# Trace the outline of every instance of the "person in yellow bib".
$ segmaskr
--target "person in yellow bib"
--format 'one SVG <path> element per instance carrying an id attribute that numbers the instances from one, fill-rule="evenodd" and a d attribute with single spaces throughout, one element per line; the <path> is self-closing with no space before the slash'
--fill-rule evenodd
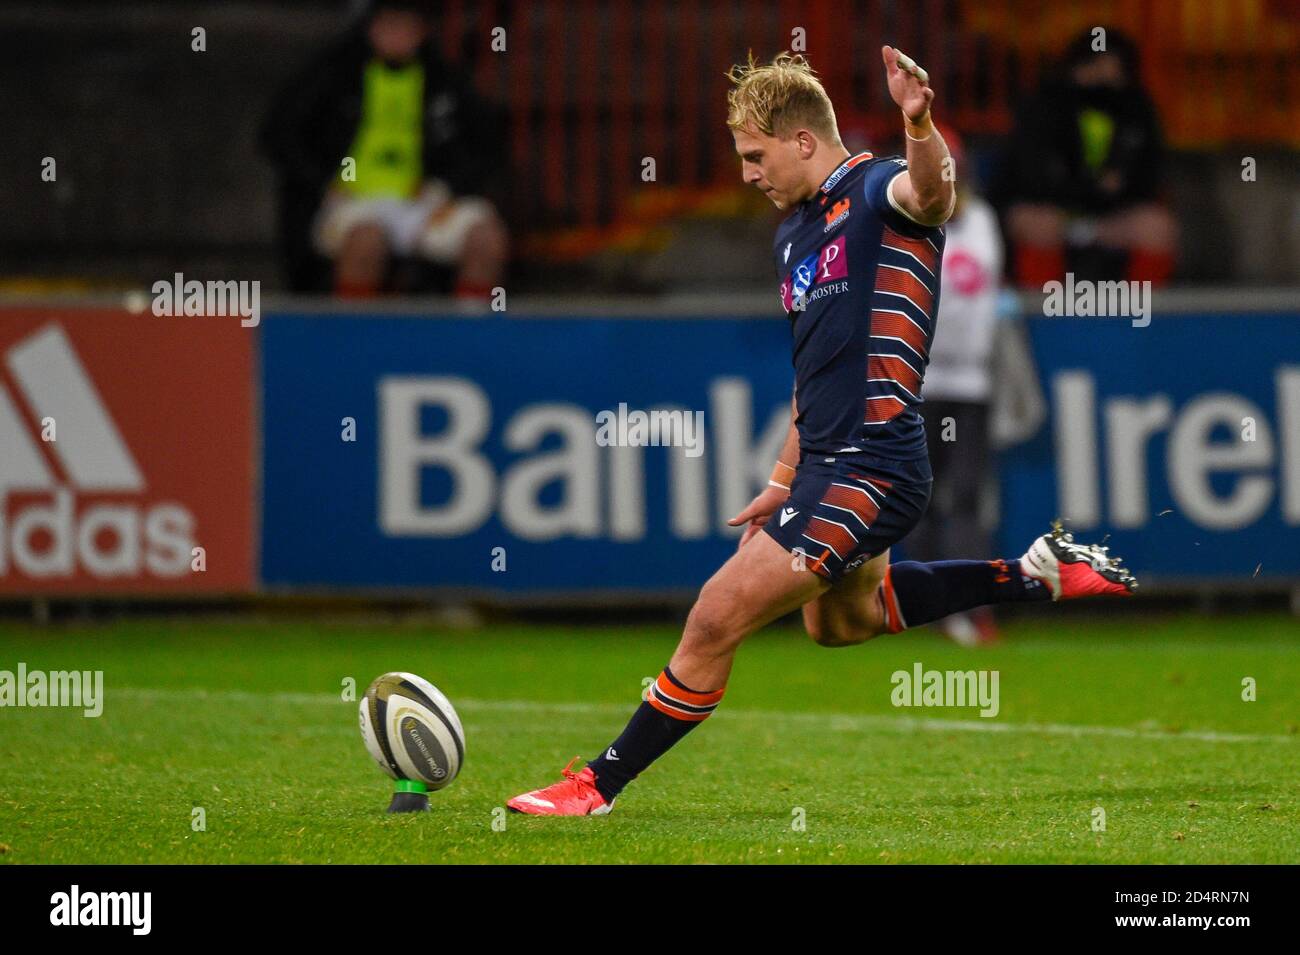
<path id="1" fill-rule="evenodd" d="M 420 0 L 376 0 L 360 26 L 292 81 L 272 109 L 263 130 L 263 143 L 280 170 L 288 207 L 297 196 L 296 217 L 283 210 L 282 227 L 303 233 L 316 253 L 332 262 L 334 292 L 345 297 L 370 297 L 389 289 L 395 261 L 423 259 L 450 271 L 457 296 L 484 300 L 502 280 L 508 255 L 508 232 L 488 194 L 503 154 L 505 139 L 498 112 L 476 94 L 468 80 L 454 73 L 433 51 L 431 4 Z"/>

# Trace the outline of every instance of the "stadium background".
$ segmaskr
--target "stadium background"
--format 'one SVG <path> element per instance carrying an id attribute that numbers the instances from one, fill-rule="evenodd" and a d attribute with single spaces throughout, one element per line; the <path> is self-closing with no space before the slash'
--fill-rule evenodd
<path id="1" fill-rule="evenodd" d="M 395 669 L 420 646 L 456 691 L 494 668 L 459 632 L 499 638 L 498 654 L 527 656 L 533 677 L 605 680 L 609 674 L 558 662 L 536 643 L 594 655 L 599 646 L 532 623 L 602 625 L 601 639 L 624 644 L 635 619 L 658 660 L 696 589 L 736 545 L 725 523 L 763 483 L 787 421 L 790 369 L 768 254 L 774 214 L 741 186 L 722 112 L 723 71 L 750 50 L 770 55 L 800 23 L 850 139 L 893 153 L 899 133 L 875 50 L 886 37 L 929 68 L 946 120 L 965 135 L 973 171 L 987 177 L 1013 129 L 1012 108 L 1069 38 L 1091 24 L 1113 24 L 1140 39 L 1144 82 L 1159 108 L 1170 150 L 1167 195 L 1183 231 L 1173 287 L 1157 292 L 1149 328 L 1121 319 L 1045 318 L 1038 295 L 1004 295 L 995 430 L 1000 456 L 982 508 L 1000 554 L 1013 556 L 1059 512 L 1090 538 L 1108 537 L 1142 580 L 1142 596 L 1122 606 L 1070 608 L 1075 646 L 1047 669 L 1072 670 L 1080 644 L 1126 648 L 1145 631 L 1166 635 L 1118 681 L 1138 696 L 1179 669 L 1181 633 L 1205 651 L 1188 673 L 1294 672 L 1300 592 L 1300 6 L 1291 0 L 1146 0 L 1124 3 L 963 2 L 694 3 L 442 3 L 437 42 L 507 117 L 501 209 L 513 238 L 505 312 L 470 316 L 453 299 L 420 295 L 356 305 L 299 289 L 277 241 L 278 187 L 256 139 L 272 92 L 356 11 L 347 3 L 9 3 L 0 11 L 1 161 L 9 185 L 0 222 L 0 601 L 4 657 L 114 663 L 119 685 L 181 693 L 207 665 L 214 684 L 274 690 L 187 640 L 208 633 L 256 661 L 258 641 Z M 596 448 L 594 414 L 619 407 L 704 409 L 707 451 Z M 150 285 L 174 277 L 262 282 L 262 320 L 150 315 Z M 1159 725 L 1294 734 L 1295 679 L 1263 711 L 1238 724 L 1185 698 L 1156 703 Z M 1102 711 L 1105 680 L 1059 687 L 1080 722 L 1146 725 L 1141 707 Z M 1052 608 L 1008 614 L 1007 647 L 1049 632 Z M 41 440 L 42 421 L 51 407 L 85 411 L 63 444 Z M 97 859 L 58 831 L 46 852 L 23 844 L 28 861 Z M 49 721 L 13 736 L 17 767 L 33 765 Z M 488 737 L 508 713 L 468 707 Z M 1167 848 L 1128 847 L 1118 860 L 1164 860 Z M 93 651 L 44 639 L 53 621 Z M 492 53 L 483 36 L 505 25 L 509 54 Z M 288 657 L 267 657 L 267 673 L 293 681 Z M 124 859 L 187 858 L 176 847 L 124 855 Z M 294 858 L 242 845 L 231 859 Z M 17 807 L 40 796 L 9 778 Z M 57 157 L 57 180 L 41 180 L 41 161 Z M 202 573 L 185 564 L 193 546 L 205 550 Z M 193 27 L 206 28 L 207 50 L 191 50 Z M 319 627 L 334 635 L 332 651 L 312 642 Z M 645 156 L 656 158 L 656 181 L 641 179 Z M 1242 180 L 1243 158 L 1256 160 L 1258 176 Z M 901 642 L 908 660 L 930 645 Z M 338 683 L 321 663 L 308 676 Z"/>

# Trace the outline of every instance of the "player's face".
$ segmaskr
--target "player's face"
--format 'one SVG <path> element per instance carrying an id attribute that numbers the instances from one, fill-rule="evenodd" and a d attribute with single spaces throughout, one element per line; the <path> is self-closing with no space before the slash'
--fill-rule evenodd
<path id="1" fill-rule="evenodd" d="M 800 162 L 798 141 L 794 139 L 785 140 L 748 128 L 732 129 L 736 152 L 742 159 L 742 179 L 762 191 L 777 208 L 783 210 L 805 199 L 806 186 Z"/>

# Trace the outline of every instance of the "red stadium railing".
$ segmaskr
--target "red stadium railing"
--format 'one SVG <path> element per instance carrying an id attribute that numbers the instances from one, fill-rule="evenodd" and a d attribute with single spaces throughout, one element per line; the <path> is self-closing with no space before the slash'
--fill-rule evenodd
<path id="1" fill-rule="evenodd" d="M 725 70 L 751 49 L 760 60 L 791 46 L 800 27 L 806 51 L 836 103 L 841 127 L 857 130 L 871 141 L 896 134 L 896 116 L 885 91 L 878 46 L 891 41 L 925 65 L 943 96 L 943 119 L 969 134 L 1007 133 L 1017 97 L 1031 88 L 1070 37 L 1089 27 L 1107 25 L 1124 30 L 1140 44 L 1144 79 L 1160 110 L 1170 143 L 1183 148 L 1216 147 L 1232 142 L 1300 144 L 1300 0 L 1099 0 L 1087 3 L 1044 3 L 1040 0 L 827 0 L 808 2 L 737 0 L 445 0 L 441 34 L 449 57 L 469 64 L 482 91 L 508 104 L 511 120 L 511 161 L 516 189 L 511 210 L 520 221 L 551 229 L 546 249 L 580 253 L 624 235 L 630 218 L 651 222 L 734 184 L 739 172 L 725 124 Z M 642 183 L 642 162 L 654 158 L 659 197 L 648 202 Z M 494 27 L 505 28 L 506 51 L 490 50 Z M 557 240 L 556 227 L 579 230 Z"/>

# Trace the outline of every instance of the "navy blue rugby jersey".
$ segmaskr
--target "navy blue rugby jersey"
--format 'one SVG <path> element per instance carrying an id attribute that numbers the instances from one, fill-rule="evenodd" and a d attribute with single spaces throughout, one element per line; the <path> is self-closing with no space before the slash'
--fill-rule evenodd
<path id="1" fill-rule="evenodd" d="M 860 451 L 903 462 L 928 457 L 921 413 L 922 383 L 934 332 L 944 238 L 943 228 L 920 226 L 892 205 L 886 191 L 890 181 L 908 167 L 901 157 L 877 158 L 865 152 L 849 158 L 828 177 L 814 197 L 800 204 L 777 230 L 774 252 L 782 302 L 791 321 L 798 433 L 802 452 L 827 455 Z"/>

